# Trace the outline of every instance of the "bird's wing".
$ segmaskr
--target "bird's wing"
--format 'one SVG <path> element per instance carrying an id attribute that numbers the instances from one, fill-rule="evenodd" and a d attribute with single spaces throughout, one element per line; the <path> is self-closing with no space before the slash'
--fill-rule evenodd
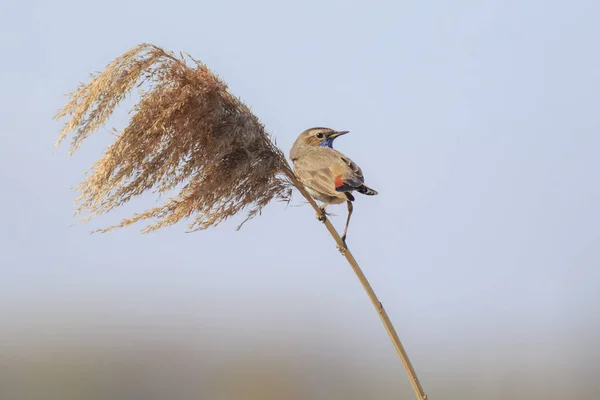
<path id="1" fill-rule="evenodd" d="M 295 173 L 303 184 L 318 192 L 329 196 L 337 197 L 340 195 L 336 192 L 335 185 L 335 176 L 332 171 L 330 163 L 328 163 L 326 158 L 322 157 L 321 158 L 318 153 L 305 157 L 301 157 L 294 162 L 294 169 Z"/>
<path id="2" fill-rule="evenodd" d="M 347 167 L 346 174 L 351 180 L 358 180 L 361 184 L 364 183 L 364 177 L 362 171 L 359 166 L 347 157 L 340 153 L 340 158 Z"/>
<path id="3" fill-rule="evenodd" d="M 346 156 L 338 151 L 333 149 L 325 148 L 316 148 L 300 157 L 294 162 L 296 174 L 303 184 L 321 193 L 335 197 L 339 197 L 341 192 L 350 192 L 363 186 L 364 177 L 359 166 Z"/>
<path id="4" fill-rule="evenodd" d="M 363 185 L 364 181 L 364 177 L 362 171 L 359 166 L 350 159 L 341 153 L 337 152 L 338 157 L 341 162 L 335 164 L 335 187 L 337 192 L 347 192 L 355 190 Z"/>

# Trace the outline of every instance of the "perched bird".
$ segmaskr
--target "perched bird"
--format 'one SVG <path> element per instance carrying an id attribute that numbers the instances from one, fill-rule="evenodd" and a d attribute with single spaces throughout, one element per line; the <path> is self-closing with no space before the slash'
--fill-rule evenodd
<path id="1" fill-rule="evenodd" d="M 347 201 L 348 215 L 342 239 L 345 245 L 348 227 L 353 210 L 352 200 L 354 201 L 353 191 L 368 195 L 377 195 L 378 193 L 364 184 L 364 177 L 359 166 L 343 154 L 332 147 L 334 139 L 349 132 L 347 131 L 336 131 L 332 129 L 321 127 L 314 127 L 306 130 L 299 135 L 290 151 L 290 157 L 293 162 L 295 174 L 311 195 L 316 199 L 324 203 L 321 207 L 321 213 L 317 214 L 317 219 L 325 221 L 325 208 L 331 204 L 340 204 Z"/>

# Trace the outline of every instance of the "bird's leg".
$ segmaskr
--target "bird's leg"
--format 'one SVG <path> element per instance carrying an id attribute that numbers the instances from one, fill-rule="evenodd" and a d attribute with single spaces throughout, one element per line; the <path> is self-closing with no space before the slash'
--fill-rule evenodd
<path id="1" fill-rule="evenodd" d="M 353 210 L 353 205 L 351 201 L 347 199 L 348 215 L 345 227 L 344 232 L 341 238 L 345 248 L 346 247 L 347 248 L 346 244 L 346 240 L 347 232 L 350 220 Z"/>

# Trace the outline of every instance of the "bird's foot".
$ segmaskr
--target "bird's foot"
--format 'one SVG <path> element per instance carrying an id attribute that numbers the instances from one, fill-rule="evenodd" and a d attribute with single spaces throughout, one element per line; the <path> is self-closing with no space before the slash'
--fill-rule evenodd
<path id="1" fill-rule="evenodd" d="M 344 236 L 341 238 L 343 245 L 339 245 L 338 243 L 337 247 L 338 251 L 343 255 L 344 255 L 348 248 L 347 249 L 346 239 L 345 241 L 346 237 Z"/>
<path id="2" fill-rule="evenodd" d="M 320 211 L 316 213 L 316 218 L 321 222 L 325 222 L 327 214 L 323 208 L 320 208 Z"/>

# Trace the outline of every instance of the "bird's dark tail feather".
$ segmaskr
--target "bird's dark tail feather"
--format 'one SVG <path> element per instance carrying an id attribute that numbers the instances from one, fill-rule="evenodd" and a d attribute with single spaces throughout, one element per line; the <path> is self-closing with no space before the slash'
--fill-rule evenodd
<path id="1" fill-rule="evenodd" d="M 362 185 L 356 189 L 358 192 L 362 194 L 371 196 L 376 195 L 379 193 L 373 189 L 370 188 L 365 185 Z"/>

